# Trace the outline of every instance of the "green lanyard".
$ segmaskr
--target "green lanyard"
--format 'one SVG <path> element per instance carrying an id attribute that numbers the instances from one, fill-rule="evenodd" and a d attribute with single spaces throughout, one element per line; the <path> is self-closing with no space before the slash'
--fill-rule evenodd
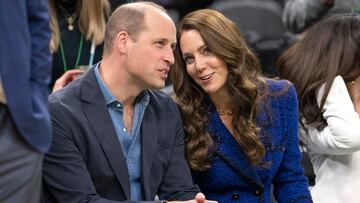
<path id="1" fill-rule="evenodd" d="M 63 65 L 64 72 L 65 72 L 69 69 L 68 68 L 66 61 L 64 48 L 62 42 L 60 38 L 60 48 L 61 54 Z M 83 44 L 83 35 L 81 34 L 80 44 L 78 50 L 76 62 L 74 67 L 78 67 L 81 53 Z"/>

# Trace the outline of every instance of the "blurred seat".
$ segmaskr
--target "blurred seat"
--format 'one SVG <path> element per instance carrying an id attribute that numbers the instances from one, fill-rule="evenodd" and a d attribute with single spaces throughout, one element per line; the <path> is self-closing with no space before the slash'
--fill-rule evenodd
<path id="1" fill-rule="evenodd" d="M 276 62 L 281 52 L 295 41 L 295 36 L 287 31 L 282 21 L 282 8 L 279 3 L 272 0 L 217 0 L 209 7 L 219 11 L 236 23 L 240 28 L 242 33 L 248 44 L 259 57 L 262 67 L 263 73 L 268 76 L 277 76 Z"/>

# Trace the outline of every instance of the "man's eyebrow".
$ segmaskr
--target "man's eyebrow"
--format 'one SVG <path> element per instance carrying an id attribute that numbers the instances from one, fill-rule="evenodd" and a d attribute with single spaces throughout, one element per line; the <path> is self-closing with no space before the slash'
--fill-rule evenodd
<path id="1" fill-rule="evenodd" d="M 155 38 L 154 41 L 162 41 L 166 42 L 170 41 L 166 38 L 160 37 L 159 38 Z"/>

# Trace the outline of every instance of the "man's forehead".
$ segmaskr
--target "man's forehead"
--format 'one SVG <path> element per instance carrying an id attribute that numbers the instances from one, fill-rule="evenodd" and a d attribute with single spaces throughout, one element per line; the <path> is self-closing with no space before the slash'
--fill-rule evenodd
<path id="1" fill-rule="evenodd" d="M 164 11 L 160 9 L 153 6 L 149 6 L 148 9 L 146 9 L 144 10 L 145 18 L 149 18 L 151 20 L 155 21 L 160 19 L 167 20 L 173 22 L 173 21 L 169 15 Z"/>
<path id="2" fill-rule="evenodd" d="M 149 34 L 151 33 L 153 34 L 153 38 L 162 38 L 167 39 L 167 40 L 176 42 L 176 29 L 175 25 L 171 19 L 167 19 L 163 18 L 159 17 L 161 18 L 146 18 L 145 21 L 145 28 L 143 31 L 144 35 L 145 33 Z"/>

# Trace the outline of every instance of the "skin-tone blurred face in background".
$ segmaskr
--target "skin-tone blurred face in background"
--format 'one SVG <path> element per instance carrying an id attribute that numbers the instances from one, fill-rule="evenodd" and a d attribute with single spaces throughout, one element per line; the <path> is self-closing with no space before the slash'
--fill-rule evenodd
<path id="1" fill-rule="evenodd" d="M 182 51 L 184 60 L 186 64 L 186 68 L 187 72 L 190 76 L 197 84 L 203 88 L 205 92 L 211 96 L 220 95 L 224 95 L 226 92 L 224 85 L 228 77 L 228 68 L 225 62 L 221 59 L 212 53 L 204 42 L 199 32 L 196 29 L 187 30 L 182 33 L 180 39 L 180 47 Z"/>
<path id="2" fill-rule="evenodd" d="M 127 42 L 128 50 L 128 66 L 127 70 L 132 81 L 137 81 L 139 86 L 145 89 L 161 88 L 165 86 L 165 80 L 167 79 L 170 68 L 170 65 L 174 64 L 174 58 L 173 51 L 176 45 L 176 28 L 173 22 L 169 16 L 157 9 L 152 9 L 151 11 L 146 13 L 145 20 L 146 27 L 144 31 L 141 31 L 140 35 L 133 39 L 130 36 Z"/>

